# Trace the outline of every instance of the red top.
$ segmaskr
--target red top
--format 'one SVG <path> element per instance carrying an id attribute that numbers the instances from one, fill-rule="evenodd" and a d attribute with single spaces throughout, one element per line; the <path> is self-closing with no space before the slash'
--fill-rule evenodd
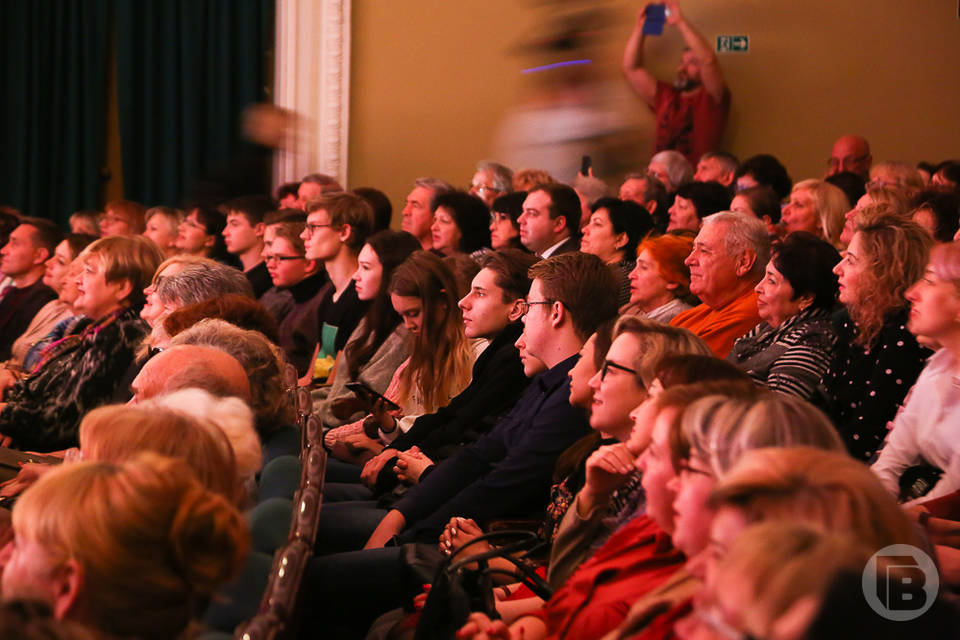
<path id="1" fill-rule="evenodd" d="M 692 613 L 692 599 L 686 599 L 664 613 L 656 617 L 642 630 L 636 634 L 629 637 L 629 640 L 672 640 L 677 637 L 674 631 L 674 627 L 675 623 Z"/>
<path id="2" fill-rule="evenodd" d="M 532 614 L 543 619 L 546 625 L 549 639 L 590 640 L 601 637 L 622 623 L 634 601 L 660 585 L 684 566 L 685 558 L 681 552 L 673 548 L 670 538 L 646 514 L 635 518 L 623 526 L 586 562 L 581 566 L 539 611 Z"/>
<path id="3" fill-rule="evenodd" d="M 730 105 L 730 93 L 726 86 L 721 100 L 717 103 L 703 87 L 691 92 L 681 92 L 661 80 L 657 85 L 653 107 L 656 117 L 655 153 L 662 150 L 675 150 L 685 155 L 695 167 L 702 153 L 717 149 L 728 117 Z"/>

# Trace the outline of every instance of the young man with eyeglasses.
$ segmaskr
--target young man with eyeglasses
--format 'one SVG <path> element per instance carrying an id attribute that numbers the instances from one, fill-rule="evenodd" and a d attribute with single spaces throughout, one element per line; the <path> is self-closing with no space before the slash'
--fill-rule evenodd
<path id="1" fill-rule="evenodd" d="M 289 295 L 289 305 L 283 317 L 276 318 L 279 336 L 279 345 L 284 351 L 288 359 L 302 375 L 308 370 L 316 346 L 320 339 L 320 321 L 318 315 L 322 309 L 323 298 L 322 291 L 327 283 L 327 278 L 318 261 L 306 258 L 304 245 L 301 235 L 305 227 L 304 222 L 284 221 L 272 225 L 272 238 L 270 248 L 263 251 L 263 259 L 274 286 L 267 294 L 283 291 Z"/>
<path id="2" fill-rule="evenodd" d="M 358 255 L 373 227 L 373 210 L 364 199 L 351 193 L 334 193 L 308 203 L 306 225 L 300 236 L 304 242 L 306 259 L 322 262 L 328 281 L 320 293 L 321 299 L 317 317 L 320 329 L 318 357 L 332 366 L 337 352 L 341 350 L 365 311 L 367 305 L 359 300 L 352 278 L 358 267 Z"/>

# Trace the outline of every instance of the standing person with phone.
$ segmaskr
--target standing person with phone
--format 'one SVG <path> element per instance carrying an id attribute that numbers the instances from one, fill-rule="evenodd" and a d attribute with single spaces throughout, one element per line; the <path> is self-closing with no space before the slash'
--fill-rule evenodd
<path id="1" fill-rule="evenodd" d="M 682 15 L 677 2 L 671 0 L 664 4 L 647 4 L 638 12 L 636 23 L 625 49 L 622 68 L 628 83 L 656 114 L 655 152 L 673 149 L 684 154 L 694 166 L 703 153 L 717 149 L 729 114 L 730 94 L 715 54 L 708 42 Z M 660 35 L 664 22 L 678 29 L 686 43 L 673 85 L 657 79 L 644 65 L 643 47 L 647 35 Z"/>

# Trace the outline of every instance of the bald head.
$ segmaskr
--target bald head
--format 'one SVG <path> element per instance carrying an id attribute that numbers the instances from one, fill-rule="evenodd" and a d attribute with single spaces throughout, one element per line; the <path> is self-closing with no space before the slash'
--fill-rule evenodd
<path id="1" fill-rule="evenodd" d="M 162 351 L 147 362 L 131 385 L 134 403 L 186 388 L 200 388 L 217 397 L 239 397 L 249 404 L 250 392 L 248 378 L 242 366 L 234 357 L 219 349 L 207 346 L 191 345 L 178 345 Z"/>
<path id="2" fill-rule="evenodd" d="M 867 140 L 861 136 L 848 134 L 841 137 L 833 144 L 829 167 L 826 175 L 830 176 L 845 171 L 849 171 L 861 175 L 865 179 L 869 179 L 869 174 L 872 163 L 871 151 Z"/>

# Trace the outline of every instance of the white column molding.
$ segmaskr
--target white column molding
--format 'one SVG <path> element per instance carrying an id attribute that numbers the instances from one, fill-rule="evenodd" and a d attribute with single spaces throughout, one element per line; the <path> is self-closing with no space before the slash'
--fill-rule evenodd
<path id="1" fill-rule="evenodd" d="M 294 181 L 309 173 L 321 172 L 335 177 L 346 187 L 349 119 L 351 0 L 277 0 L 276 9 L 275 82 L 275 104 L 298 114 L 297 126 L 285 150 L 277 152 L 274 170 L 274 185 Z"/>

